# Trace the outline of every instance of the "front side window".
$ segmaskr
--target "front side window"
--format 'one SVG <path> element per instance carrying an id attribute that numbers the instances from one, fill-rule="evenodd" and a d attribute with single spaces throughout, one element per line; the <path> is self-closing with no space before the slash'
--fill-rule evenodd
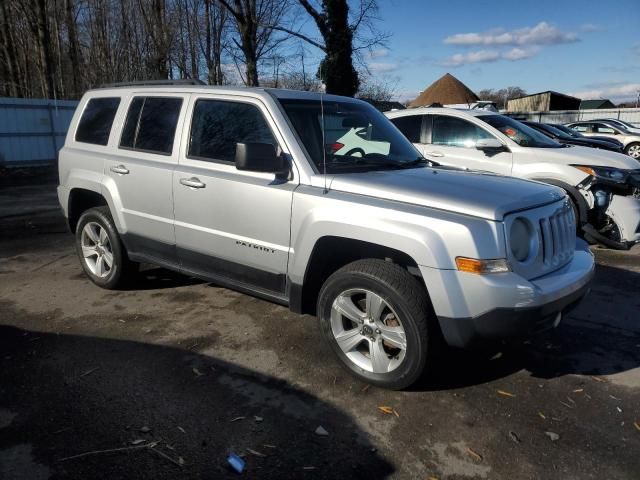
<path id="1" fill-rule="evenodd" d="M 468 121 L 456 117 L 437 115 L 433 118 L 432 137 L 432 144 L 437 145 L 471 148 L 475 148 L 477 140 L 484 139 L 494 138 L 490 133 Z"/>
<path id="2" fill-rule="evenodd" d="M 194 107 L 188 151 L 188 156 L 196 159 L 234 162 L 237 143 L 267 143 L 276 146 L 278 145 L 262 113 L 256 106 L 246 103 L 212 100 L 198 100 Z"/>
<path id="3" fill-rule="evenodd" d="M 168 155 L 172 152 L 176 129 L 182 103 L 182 99 L 173 97 L 135 97 L 131 102 L 121 137 L 120 147 Z"/>
<path id="4" fill-rule="evenodd" d="M 501 115 L 482 115 L 477 118 L 487 123 L 508 137 L 522 147 L 549 148 L 563 148 L 563 145 L 551 139 L 534 129 L 512 118 Z"/>
<path id="5" fill-rule="evenodd" d="M 75 140 L 78 142 L 107 146 L 113 122 L 121 99 L 117 97 L 106 97 L 104 98 L 92 98 L 87 104 L 84 110 L 76 131 Z"/>
<path id="6" fill-rule="evenodd" d="M 318 171 L 326 170 L 331 173 L 346 173 L 351 171 L 408 168 L 424 165 L 424 160 L 410 142 L 391 123 L 384 115 L 370 105 L 358 102 L 327 100 L 280 99 L 280 102 L 293 127 Z"/>
<path id="7" fill-rule="evenodd" d="M 415 143 L 421 143 L 421 137 L 422 123 L 423 115 L 411 115 L 409 116 L 403 116 L 390 119 L 393 124 L 405 135 L 410 142 Z"/>
<path id="8" fill-rule="evenodd" d="M 569 127 L 576 131 L 584 133 L 588 131 L 588 125 L 584 124 L 576 124 Z"/>

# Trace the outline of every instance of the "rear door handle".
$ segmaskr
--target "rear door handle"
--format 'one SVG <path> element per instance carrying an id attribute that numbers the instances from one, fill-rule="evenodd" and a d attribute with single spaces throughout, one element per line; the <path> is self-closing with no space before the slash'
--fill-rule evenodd
<path id="1" fill-rule="evenodd" d="M 206 186 L 206 184 L 202 182 L 196 177 L 193 177 L 189 178 L 184 178 L 180 179 L 180 184 L 192 188 L 196 188 L 198 189 L 207 187 Z"/>
<path id="2" fill-rule="evenodd" d="M 428 151 L 424 154 L 434 157 L 443 157 L 445 156 L 444 153 L 437 151 Z"/>
<path id="3" fill-rule="evenodd" d="M 123 175 L 128 174 L 131 172 L 123 165 L 118 165 L 110 167 L 110 171 L 114 173 Z"/>

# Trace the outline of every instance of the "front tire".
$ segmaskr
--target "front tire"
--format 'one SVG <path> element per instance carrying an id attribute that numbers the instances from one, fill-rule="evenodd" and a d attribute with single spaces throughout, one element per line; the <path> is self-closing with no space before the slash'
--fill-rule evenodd
<path id="1" fill-rule="evenodd" d="M 636 142 L 629 144 L 625 149 L 625 153 L 635 159 L 640 160 L 640 142 Z"/>
<path id="2" fill-rule="evenodd" d="M 78 222 L 76 230 L 76 250 L 81 262 L 82 267 L 85 273 L 94 284 L 106 289 L 116 289 L 122 286 L 138 265 L 129 260 L 110 213 L 107 207 L 90 208 L 82 214 Z"/>
<path id="3" fill-rule="evenodd" d="M 322 286 L 318 300 L 318 316 L 322 335 L 347 370 L 358 378 L 381 387 L 395 390 L 405 388 L 413 384 L 424 374 L 433 354 L 436 334 L 432 311 L 426 291 L 415 277 L 403 268 L 390 262 L 374 259 L 356 261 L 343 267 L 331 275 Z"/>

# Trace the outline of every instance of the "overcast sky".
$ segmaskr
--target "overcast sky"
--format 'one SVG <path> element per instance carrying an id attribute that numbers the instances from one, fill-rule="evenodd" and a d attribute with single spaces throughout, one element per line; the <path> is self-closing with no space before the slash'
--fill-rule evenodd
<path id="1" fill-rule="evenodd" d="M 499 88 L 519 85 L 529 93 L 548 90 L 554 90 L 584 98 L 609 98 L 616 102 L 635 99 L 640 87 L 640 0 L 577 1 L 555 0 L 497 0 L 493 1 L 429 0 L 379 0 L 382 29 L 392 34 L 386 49 L 377 49 L 367 56 L 371 72 L 397 81 L 398 98 L 402 100 L 412 98 L 446 72 L 450 72 L 476 92 L 484 88 Z"/>

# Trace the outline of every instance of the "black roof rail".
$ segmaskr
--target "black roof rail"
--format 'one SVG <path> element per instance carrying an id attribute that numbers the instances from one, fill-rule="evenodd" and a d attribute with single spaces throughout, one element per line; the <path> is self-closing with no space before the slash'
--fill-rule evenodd
<path id="1" fill-rule="evenodd" d="M 126 82 L 120 82 L 100 85 L 98 88 L 132 87 L 143 86 L 174 86 L 197 85 L 208 85 L 200 79 L 179 79 L 177 80 L 149 80 Z"/>

